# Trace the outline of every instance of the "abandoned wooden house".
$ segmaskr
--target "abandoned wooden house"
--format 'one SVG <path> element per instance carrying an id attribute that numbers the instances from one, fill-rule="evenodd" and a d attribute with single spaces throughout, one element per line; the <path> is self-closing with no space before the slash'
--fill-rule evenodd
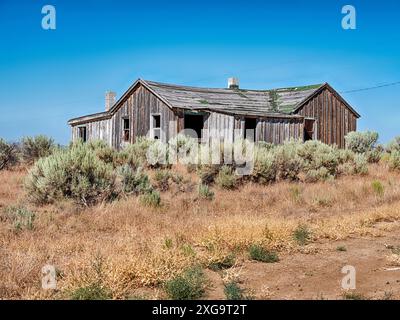
<path id="1" fill-rule="evenodd" d="M 139 79 L 115 102 L 115 92 L 106 92 L 106 111 L 69 120 L 68 124 L 72 127 L 72 140 L 81 139 L 85 141 L 99 139 L 106 141 L 110 146 L 119 149 L 126 143 L 133 143 L 138 136 L 146 136 L 166 142 L 183 129 L 193 129 L 203 142 L 212 134 L 218 133 L 221 139 L 232 142 L 237 136 L 237 131 L 244 139 L 249 129 L 255 130 L 254 141 L 264 141 L 279 144 L 291 138 L 304 140 L 316 139 L 328 144 L 335 144 L 342 148 L 345 144 L 344 137 L 348 132 L 356 130 L 357 120 L 361 116 L 327 83 L 316 85 L 268 90 L 254 90 L 240 89 L 236 78 L 229 78 L 227 88 L 218 89 L 183 86 L 147 81 Z"/>

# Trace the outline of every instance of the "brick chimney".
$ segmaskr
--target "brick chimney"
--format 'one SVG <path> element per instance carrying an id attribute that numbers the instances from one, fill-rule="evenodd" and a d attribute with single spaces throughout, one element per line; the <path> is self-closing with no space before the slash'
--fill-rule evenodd
<path id="1" fill-rule="evenodd" d="M 115 104 L 116 100 L 116 93 L 112 91 L 106 91 L 105 98 L 105 110 L 108 111 L 109 111 L 114 104 Z"/>
<path id="2" fill-rule="evenodd" d="M 231 89 L 239 89 L 239 79 L 234 77 L 230 77 L 229 79 L 228 77 L 228 88 Z"/>

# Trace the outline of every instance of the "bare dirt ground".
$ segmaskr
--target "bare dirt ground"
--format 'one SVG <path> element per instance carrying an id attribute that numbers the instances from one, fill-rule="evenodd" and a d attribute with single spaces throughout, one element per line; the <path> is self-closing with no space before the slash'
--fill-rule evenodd
<path id="1" fill-rule="evenodd" d="M 356 270 L 356 289 L 352 292 L 358 295 L 363 299 L 400 299 L 400 269 L 390 265 L 387 258 L 390 254 L 388 246 L 400 244 L 400 225 L 397 223 L 397 228 L 391 232 L 387 232 L 384 236 L 377 238 L 366 237 L 360 238 L 353 238 L 343 241 L 314 243 L 308 246 L 309 253 L 298 253 L 281 256 L 281 260 L 277 263 L 263 263 L 247 261 L 237 268 L 242 286 L 257 299 L 344 299 L 344 291 L 341 287 L 341 282 L 345 274 L 341 273 L 342 267 L 349 265 L 354 266 Z M 209 276 L 214 285 L 208 291 L 207 299 L 224 299 L 223 284 L 220 274 L 210 271 Z M 344 247 L 347 251 L 338 251 L 337 247 Z"/>

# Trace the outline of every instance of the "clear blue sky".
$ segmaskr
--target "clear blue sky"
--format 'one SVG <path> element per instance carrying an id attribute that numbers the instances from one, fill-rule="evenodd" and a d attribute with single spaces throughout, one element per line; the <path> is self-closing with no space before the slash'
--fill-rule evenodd
<path id="1" fill-rule="evenodd" d="M 0 0 L 0 137 L 15 141 L 25 135 L 47 134 L 63 145 L 69 141 L 70 131 L 66 123 L 70 118 L 104 110 L 104 92 L 109 89 L 116 91 L 119 97 L 138 78 L 196 86 L 225 87 L 229 76 L 239 77 L 241 88 L 261 89 L 327 82 L 339 91 L 344 91 L 400 81 L 400 1 L 339 1 L 250 1 L 190 1 L 112 1 Z M 400 133 L 400 85 L 342 95 L 363 115 L 359 122 L 359 130 L 377 130 L 380 134 L 381 142 L 386 142 Z M 357 30 L 343 30 L 341 26 L 341 7 L 346 4 L 353 4 L 357 11 Z M 57 30 L 41 29 L 41 7 L 46 4 L 53 4 L 57 11 Z"/>

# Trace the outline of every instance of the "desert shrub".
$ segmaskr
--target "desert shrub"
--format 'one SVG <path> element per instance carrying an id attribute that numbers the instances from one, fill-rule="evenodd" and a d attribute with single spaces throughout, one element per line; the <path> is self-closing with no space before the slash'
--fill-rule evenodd
<path id="1" fill-rule="evenodd" d="M 354 174 L 356 174 L 363 175 L 368 173 L 368 163 L 367 158 L 365 154 L 356 154 L 354 158 L 354 171 L 353 169 Z"/>
<path id="2" fill-rule="evenodd" d="M 384 194 L 384 187 L 382 183 L 378 180 L 374 180 L 371 184 L 372 188 L 374 191 L 376 195 L 381 196 Z"/>
<path id="3" fill-rule="evenodd" d="M 347 250 L 348 249 L 344 246 L 337 246 L 336 250 L 342 252 L 346 252 Z"/>
<path id="4" fill-rule="evenodd" d="M 257 147 L 255 151 L 255 157 L 253 170 L 251 175 L 251 179 L 257 183 L 266 184 L 274 182 L 276 179 L 278 171 L 278 166 L 274 152 L 266 148 L 264 149 Z"/>
<path id="5" fill-rule="evenodd" d="M 201 183 L 204 184 L 208 185 L 214 182 L 216 177 L 219 173 L 220 165 L 206 164 L 202 165 L 198 165 L 197 173 L 200 178 Z"/>
<path id="6" fill-rule="evenodd" d="M 240 286 L 234 281 L 230 281 L 224 285 L 224 293 L 226 297 L 227 300 L 242 300 L 245 298 L 244 295 L 244 290 L 240 288 Z"/>
<path id="7" fill-rule="evenodd" d="M 400 151 L 400 136 L 396 136 L 393 140 L 389 142 L 386 148 L 386 150 L 390 153 L 397 151 Z"/>
<path id="8" fill-rule="evenodd" d="M 379 136 L 377 132 L 368 131 L 364 132 L 358 132 L 354 131 L 349 133 L 345 136 L 345 139 L 346 147 L 354 152 L 359 153 L 364 153 L 372 150 L 375 146 L 378 140 Z"/>
<path id="9" fill-rule="evenodd" d="M 97 282 L 95 282 L 86 286 L 80 287 L 76 289 L 70 293 L 70 299 L 73 300 L 108 300 L 112 298 L 112 296 L 110 290 L 104 286 Z"/>
<path id="10" fill-rule="evenodd" d="M 29 198 L 33 201 L 40 204 L 47 203 L 51 203 L 60 199 L 71 199 L 78 203 L 88 205 L 105 200 L 109 200 L 114 197 L 116 193 L 115 176 L 112 166 L 98 159 L 94 151 L 83 143 L 76 143 L 69 148 L 64 150 L 58 150 L 51 155 L 47 157 L 39 159 L 31 169 L 25 181 L 25 185 Z"/>
<path id="11" fill-rule="evenodd" d="M 23 160 L 28 163 L 32 163 L 40 158 L 49 156 L 54 150 L 56 146 L 55 145 L 54 140 L 43 135 L 39 135 L 34 137 L 24 137 L 21 142 L 21 152 Z"/>
<path id="12" fill-rule="evenodd" d="M 330 173 L 326 167 L 321 167 L 318 169 L 311 169 L 307 171 L 306 172 L 305 177 L 305 181 L 308 182 L 316 182 L 318 181 L 332 179 L 334 176 L 331 174 Z"/>
<path id="13" fill-rule="evenodd" d="M 309 181 L 324 180 L 336 176 L 337 172 L 338 166 L 340 162 L 338 149 L 334 147 L 325 144 L 318 141 L 310 140 L 301 145 L 298 149 L 298 155 L 302 158 L 303 162 L 303 168 L 305 171 Z"/>
<path id="14" fill-rule="evenodd" d="M 222 166 L 216 178 L 216 182 L 218 186 L 224 189 L 232 190 L 236 187 L 237 179 L 234 172 L 233 171 L 232 167 L 230 167 L 225 165 L 223 166 Z"/>
<path id="15" fill-rule="evenodd" d="M 169 162 L 169 159 L 168 146 L 159 140 L 155 140 L 148 148 L 147 150 L 146 157 L 148 165 L 153 168 L 158 168 L 168 166 Z"/>
<path id="16" fill-rule="evenodd" d="M 400 151 L 393 151 L 392 153 L 391 151 L 390 157 L 388 163 L 390 171 L 391 170 L 400 170 Z"/>
<path id="17" fill-rule="evenodd" d="M 17 146 L 14 144 L 7 143 L 7 142 L 0 138 L 0 170 L 7 169 L 11 168 L 17 164 L 19 159 L 18 154 Z"/>
<path id="18" fill-rule="evenodd" d="M 151 191 L 152 189 L 148 175 L 143 171 L 141 167 L 134 169 L 130 165 L 125 164 L 119 168 L 118 172 L 121 179 L 122 185 L 122 191 L 127 194 L 136 194 L 136 195 L 145 193 Z"/>
<path id="19" fill-rule="evenodd" d="M 198 187 L 198 193 L 201 199 L 202 198 L 208 200 L 212 200 L 214 197 L 214 193 L 210 188 L 208 185 L 202 184 L 200 183 Z"/>
<path id="20" fill-rule="evenodd" d="M 173 162 L 178 163 L 178 162 L 186 165 L 191 164 L 198 164 L 198 158 L 199 146 L 197 140 L 193 138 L 186 135 L 180 133 L 173 138 L 169 142 L 169 149 L 170 161 Z"/>
<path id="21" fill-rule="evenodd" d="M 268 250 L 259 245 L 255 244 L 254 244 L 250 246 L 249 251 L 249 255 L 252 260 L 254 260 L 267 263 L 271 263 L 278 262 L 279 260 L 278 255 L 274 252 Z"/>
<path id="22" fill-rule="evenodd" d="M 299 174 L 302 168 L 303 164 L 302 158 L 298 156 L 298 150 L 300 143 L 294 140 L 289 140 L 291 141 L 287 141 L 282 145 L 278 146 L 275 150 L 276 150 L 276 158 L 278 166 L 278 170 L 280 179 L 286 179 L 294 181 L 299 179 Z"/>
<path id="23" fill-rule="evenodd" d="M 372 150 L 365 153 L 366 158 L 368 163 L 377 163 L 380 161 L 383 154 L 381 150 L 378 148 L 376 148 Z"/>
<path id="24" fill-rule="evenodd" d="M 156 171 L 154 175 L 154 179 L 156 183 L 156 187 L 161 191 L 165 191 L 169 189 L 170 185 L 170 179 L 174 178 L 170 171 L 166 170 L 160 170 L 160 169 Z"/>
<path id="25" fill-rule="evenodd" d="M 147 154 L 149 147 L 156 141 L 143 137 L 138 137 L 135 143 L 131 144 L 127 144 L 123 150 L 121 150 L 119 156 L 122 161 L 127 164 L 134 168 L 142 167 L 148 164 L 147 159 Z"/>
<path id="26" fill-rule="evenodd" d="M 106 163 L 111 164 L 116 167 L 119 163 L 118 153 L 105 142 L 106 141 L 100 140 L 92 140 L 88 142 L 87 143 L 88 147 L 93 150 L 98 158 L 102 161 Z"/>
<path id="27" fill-rule="evenodd" d="M 153 189 L 142 194 L 139 199 L 142 204 L 149 207 L 159 207 L 161 204 L 161 199 L 160 194 L 157 190 L 153 190 Z"/>
<path id="28" fill-rule="evenodd" d="M 7 217 L 11 222 L 12 223 L 15 230 L 24 230 L 22 229 L 32 230 L 34 226 L 33 224 L 35 219 L 35 213 L 31 211 L 24 207 L 16 206 L 18 207 L 10 206 L 12 207 L 8 207 L 5 211 L 7 215 Z"/>
<path id="29" fill-rule="evenodd" d="M 209 268 L 214 271 L 219 271 L 225 269 L 227 269 L 233 267 L 236 261 L 236 256 L 232 253 L 229 254 L 220 256 L 218 259 L 213 259 L 208 265 Z"/>
<path id="30" fill-rule="evenodd" d="M 269 151 L 274 149 L 275 147 L 275 145 L 271 143 L 263 141 L 260 141 L 256 142 L 256 148 L 258 148 L 262 150 L 266 150 Z"/>
<path id="31" fill-rule="evenodd" d="M 338 160 L 339 164 L 343 164 L 351 162 L 354 160 L 354 156 L 355 156 L 354 152 L 348 149 L 339 149 L 337 150 Z"/>
<path id="32" fill-rule="evenodd" d="M 301 224 L 293 231 L 293 237 L 296 242 L 300 245 L 302 246 L 307 244 L 310 242 L 311 238 L 311 232 L 308 227 L 307 225 Z"/>
<path id="33" fill-rule="evenodd" d="M 168 297 L 173 300 L 187 300 L 198 299 L 202 297 L 204 293 L 205 285 L 205 277 L 203 271 L 200 267 L 196 266 L 186 270 L 181 274 L 168 281 L 164 284 L 164 288 Z"/>

